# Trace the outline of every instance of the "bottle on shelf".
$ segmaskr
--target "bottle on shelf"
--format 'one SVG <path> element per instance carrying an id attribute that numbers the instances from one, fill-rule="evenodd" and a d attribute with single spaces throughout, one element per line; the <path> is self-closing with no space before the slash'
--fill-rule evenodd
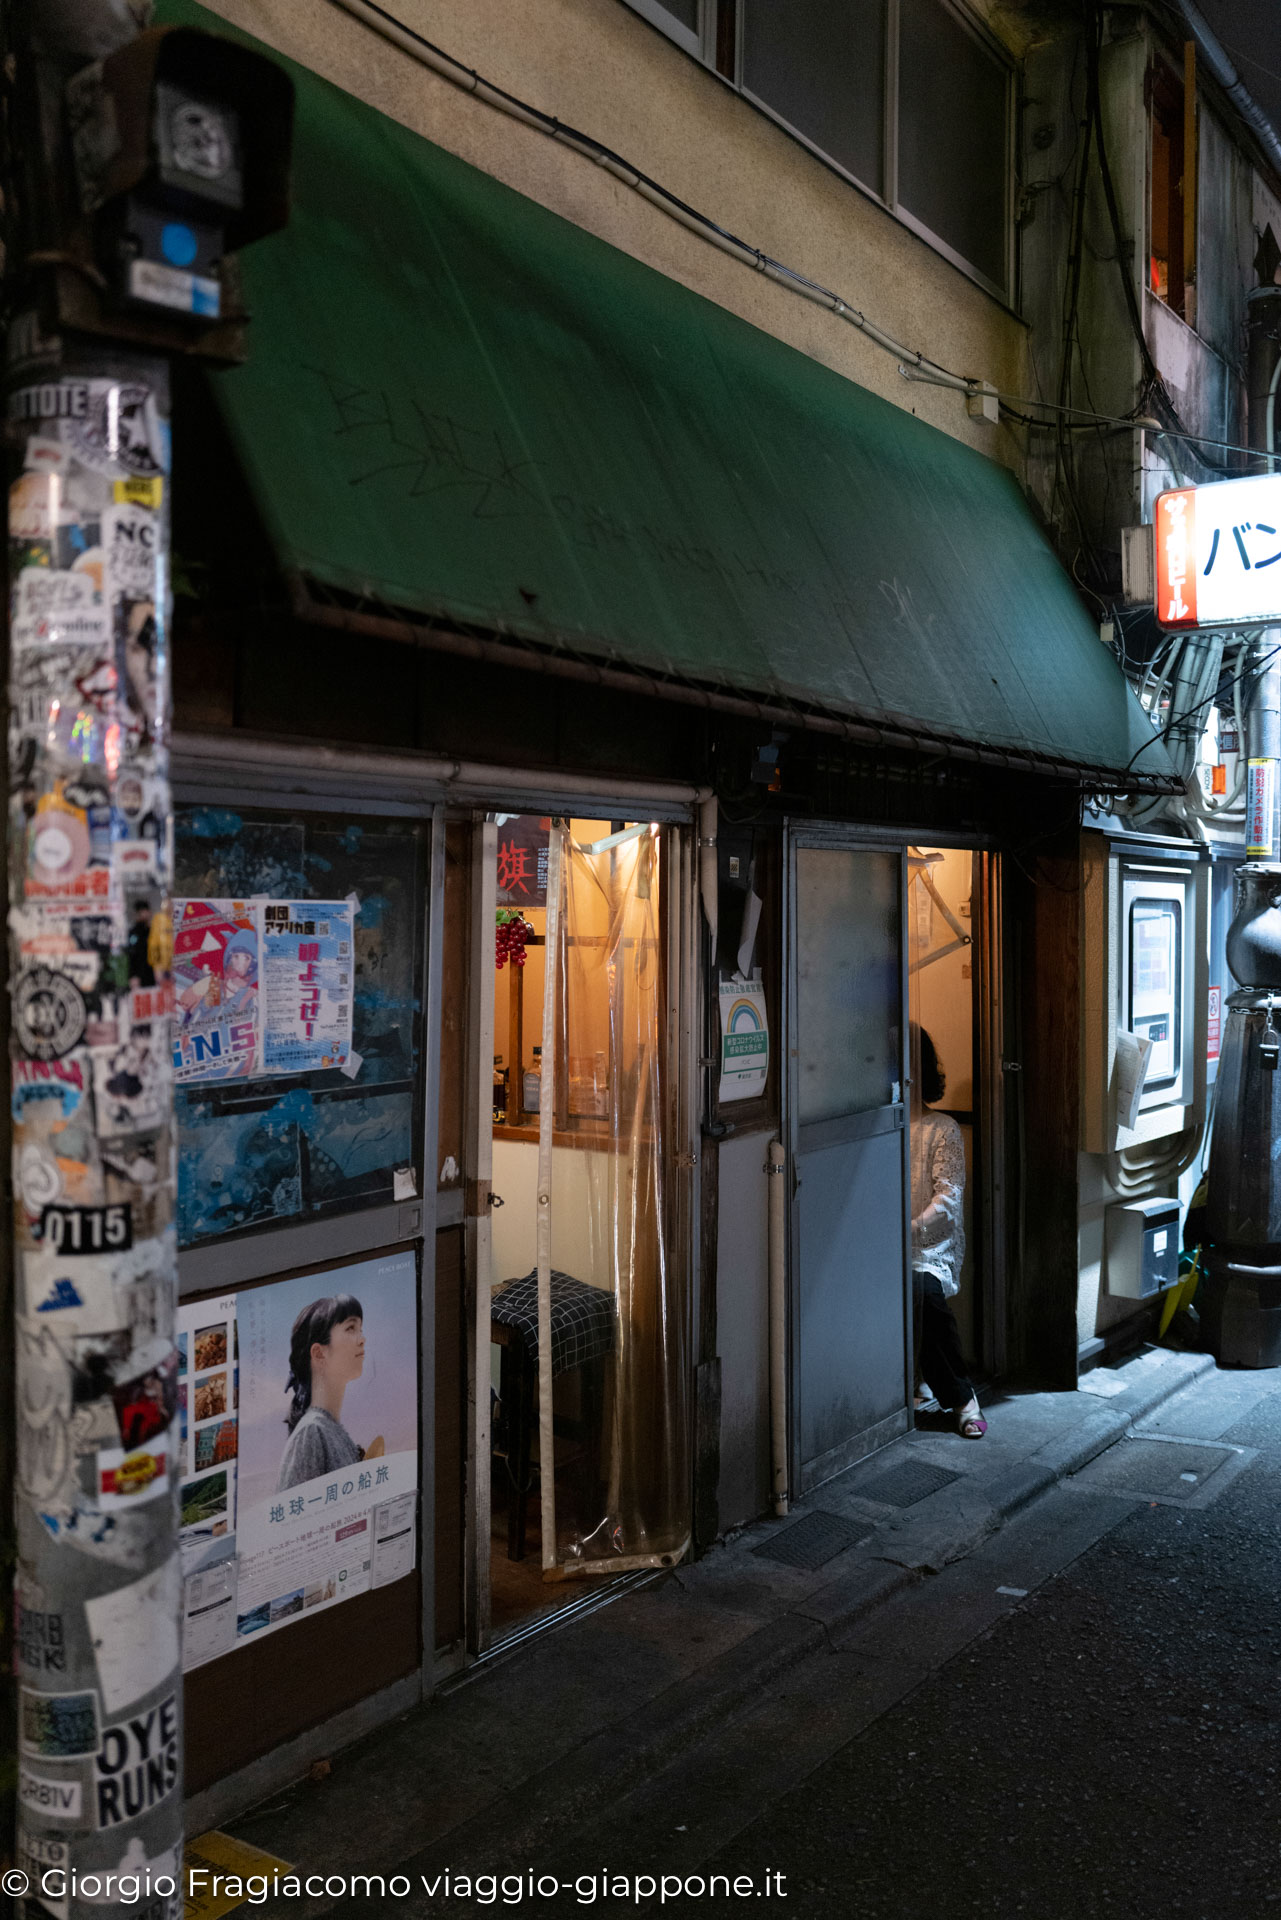
<path id="1" fill-rule="evenodd" d="M 539 1112 L 541 1098 L 541 1047 L 536 1045 L 533 1049 L 533 1065 L 524 1072 L 522 1085 L 522 1105 L 525 1112 Z"/>
<path id="2" fill-rule="evenodd" d="M 497 1123 L 505 1123 L 507 1119 L 509 1078 L 508 1070 L 502 1065 L 502 1055 L 494 1055 L 493 1103 L 493 1120 Z"/>

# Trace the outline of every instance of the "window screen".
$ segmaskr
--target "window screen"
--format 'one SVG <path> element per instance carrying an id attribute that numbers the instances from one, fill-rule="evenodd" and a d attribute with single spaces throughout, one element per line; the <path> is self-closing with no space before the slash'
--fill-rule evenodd
<path id="1" fill-rule="evenodd" d="M 743 85 L 795 129 L 862 182 L 880 193 L 883 183 L 885 22 L 884 0 L 742 0 Z"/>
<path id="2" fill-rule="evenodd" d="M 1129 1029 L 1149 1042 L 1151 1047 L 1144 1084 L 1146 1090 L 1174 1085 L 1181 1067 L 1182 964 L 1180 903 L 1169 898 L 1137 898 L 1131 902 L 1129 914 Z"/>
<path id="3" fill-rule="evenodd" d="M 996 286 L 1005 289 L 1008 277 L 1006 250 L 1009 87 L 1007 70 L 940 0 L 901 0 L 899 68 L 899 200 L 904 209 Z"/>
<path id="4" fill-rule="evenodd" d="M 179 1245 L 189 1248 L 232 1233 L 393 1201 L 395 1169 L 417 1166 L 420 1156 L 420 1010 L 425 832 L 419 823 L 188 806 L 176 811 L 174 896 L 198 901 L 353 901 L 351 1053 L 345 1067 L 205 1081 L 176 1088 L 179 1135 Z"/>

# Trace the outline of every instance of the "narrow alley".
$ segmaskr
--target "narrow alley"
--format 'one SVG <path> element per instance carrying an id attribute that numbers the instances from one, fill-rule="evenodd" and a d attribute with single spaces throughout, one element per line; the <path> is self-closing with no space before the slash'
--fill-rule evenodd
<path id="1" fill-rule="evenodd" d="M 759 1524 L 697 1564 L 558 1633 L 518 1664 L 502 1664 L 336 1758 L 331 1769 L 233 1824 L 236 1836 L 300 1871 L 409 1877 L 405 1897 L 266 1901 L 265 1913 L 475 1911 L 487 1876 L 498 1876 L 493 1902 L 551 1914 L 717 1906 L 713 1874 L 804 1914 L 904 1920 L 944 1911 L 1038 1916 L 1202 1916 L 1266 1912 L 1277 1896 L 1276 1697 L 1281 1624 L 1281 1379 L 1273 1372 L 1192 1371 L 1203 1362 L 1155 1353 L 1095 1379 L 1096 1393 L 1015 1397 L 991 1405 L 988 1448 L 923 1431 L 814 1494 L 800 1517 Z M 1032 1483 L 1033 1461 L 1086 1453 L 1144 1384 L 1167 1396 L 1000 1525 L 984 1500 Z M 819 1571 L 785 1567 L 759 1550 L 822 1517 L 855 1530 L 879 1512 L 882 1524 Z M 927 1493 L 894 1511 L 877 1493 L 910 1496 L 912 1474 Z M 961 1552 L 937 1572 L 881 1556 L 922 1561 Z M 797 1659 L 797 1626 L 805 1619 L 818 1630 Z M 768 1597 L 789 1607 L 759 1626 Z M 602 1709 L 601 1671 L 616 1680 Z"/>

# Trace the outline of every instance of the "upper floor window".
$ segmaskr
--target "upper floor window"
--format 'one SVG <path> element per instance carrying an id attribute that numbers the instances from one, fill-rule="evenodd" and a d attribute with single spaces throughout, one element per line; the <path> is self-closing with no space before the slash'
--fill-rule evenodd
<path id="1" fill-rule="evenodd" d="M 1014 90 L 1012 61 L 958 0 L 628 0 L 631 5 L 733 81 L 740 90 L 1002 299 L 1012 291 L 1011 199 Z"/>
<path id="2" fill-rule="evenodd" d="M 1182 78 L 1160 60 L 1152 68 L 1149 81 L 1151 108 L 1149 290 L 1180 314 L 1184 314 L 1186 289 L 1191 262 L 1185 258 L 1185 90 Z"/>

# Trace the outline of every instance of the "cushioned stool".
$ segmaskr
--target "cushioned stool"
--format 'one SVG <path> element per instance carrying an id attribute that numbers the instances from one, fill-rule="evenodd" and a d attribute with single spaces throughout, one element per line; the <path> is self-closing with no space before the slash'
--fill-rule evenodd
<path id="1" fill-rule="evenodd" d="M 519 1562 L 524 1556 L 539 1357 L 537 1272 L 508 1281 L 494 1292 L 491 1303 L 491 1338 L 501 1347 L 500 1390 L 512 1486 L 508 1522 L 508 1557 Z M 550 1274 L 552 1362 L 552 1379 L 572 1370 L 581 1370 L 581 1427 L 587 1436 L 599 1430 L 604 1361 L 613 1353 L 615 1338 L 615 1304 L 613 1294 L 583 1282 L 557 1269 Z"/>

